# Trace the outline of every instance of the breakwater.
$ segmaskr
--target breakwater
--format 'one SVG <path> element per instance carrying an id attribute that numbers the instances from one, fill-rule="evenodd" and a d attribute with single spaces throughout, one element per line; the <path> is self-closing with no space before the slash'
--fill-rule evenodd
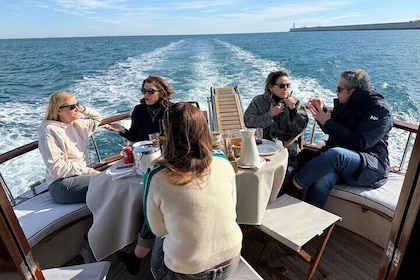
<path id="1" fill-rule="evenodd" d="M 367 24 L 352 25 L 334 26 L 327 26 L 309 27 L 291 28 L 289 32 L 298 32 L 321 31 L 343 31 L 366 30 L 391 30 L 416 29 L 420 29 L 420 20 L 414 20 L 416 21 L 402 22 L 389 23 Z"/>

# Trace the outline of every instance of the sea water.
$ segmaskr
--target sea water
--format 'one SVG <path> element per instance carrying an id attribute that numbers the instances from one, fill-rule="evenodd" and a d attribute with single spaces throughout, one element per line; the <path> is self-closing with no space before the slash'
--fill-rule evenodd
<path id="1" fill-rule="evenodd" d="M 354 31 L 215 35 L 104 37 L 30 39 L 16 39 L 0 40 L 0 154 L 38 139 L 37 130 L 44 116 L 49 96 L 56 91 L 65 90 L 74 93 L 81 104 L 93 107 L 105 117 L 131 110 L 142 97 L 140 90 L 142 80 L 151 74 L 165 77 L 175 89 L 174 101 L 197 101 L 202 109 L 207 110 L 211 87 L 223 87 L 238 86 L 244 111 L 254 96 L 263 93 L 265 80 L 268 73 L 274 70 L 285 69 L 289 71 L 293 94 L 304 102 L 311 96 L 318 96 L 324 99 L 327 105 L 332 105 L 339 76 L 342 71 L 354 68 L 364 68 L 370 76 L 373 85 L 383 94 L 390 104 L 396 118 L 417 124 L 420 118 L 419 109 L 420 95 L 418 78 L 420 74 L 420 30 L 394 30 L 390 31 Z M 37 149 L 27 155 L 0 165 L 0 171 L 15 196 L 26 190 L 30 184 L 45 177 L 45 167 Z M 122 138 L 117 134 L 101 128 L 94 134 L 103 158 L 121 150 Z M 398 165 L 406 139 L 393 132 L 390 143 L 391 164 Z M 318 130 L 315 141 L 322 142 L 326 137 Z"/>

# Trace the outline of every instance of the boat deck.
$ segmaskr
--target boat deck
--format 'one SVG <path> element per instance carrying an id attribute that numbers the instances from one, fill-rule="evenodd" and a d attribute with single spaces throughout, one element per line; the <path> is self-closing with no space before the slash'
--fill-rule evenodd
<path id="1" fill-rule="evenodd" d="M 320 265 L 330 273 L 326 278 L 317 270 L 312 279 L 356 279 L 360 280 L 369 279 L 375 279 L 378 272 L 383 250 L 380 246 L 339 226 L 335 226 L 320 262 Z M 279 246 L 273 244 L 267 257 L 268 264 L 277 267 L 283 267 L 287 268 L 286 275 L 292 280 L 304 279 L 309 266 L 306 262 L 294 255 L 289 255 Z M 150 272 L 150 257 L 145 258 L 141 265 L 140 271 L 136 276 L 132 276 L 126 272 L 125 266 L 116 260 L 116 253 L 107 258 L 112 264 L 107 279 L 114 280 L 121 280 L 142 279 L 147 280 L 153 278 Z M 263 246 L 263 236 L 261 232 L 257 231 L 251 231 L 244 236 L 244 244 L 242 252 L 242 256 L 254 267 L 257 258 Z M 307 244 L 304 249 L 311 253 L 315 252 L 318 242 L 317 237 Z M 258 266 L 255 270 L 265 279 L 277 279 Z M 128 252 L 135 248 L 133 244 L 124 249 Z M 74 262 L 80 262 L 80 258 Z"/>

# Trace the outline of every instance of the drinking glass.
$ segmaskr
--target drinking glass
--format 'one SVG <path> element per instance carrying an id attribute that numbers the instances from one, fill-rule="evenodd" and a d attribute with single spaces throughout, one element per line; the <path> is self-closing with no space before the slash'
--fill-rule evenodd
<path id="1" fill-rule="evenodd" d="M 152 141 L 153 145 L 154 146 L 158 147 L 160 144 L 160 138 L 159 140 L 160 133 L 152 133 L 154 134 L 149 134 L 148 136 L 150 141 Z"/>
<path id="2" fill-rule="evenodd" d="M 255 135 L 255 139 L 257 144 L 262 144 L 263 134 L 263 129 L 261 128 L 256 128 Z"/>

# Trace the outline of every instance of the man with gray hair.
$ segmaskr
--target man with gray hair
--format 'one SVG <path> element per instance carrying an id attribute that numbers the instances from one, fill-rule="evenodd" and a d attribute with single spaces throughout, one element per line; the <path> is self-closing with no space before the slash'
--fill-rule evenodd
<path id="1" fill-rule="evenodd" d="M 389 132 L 393 125 L 392 113 L 388 104 L 382 95 L 371 86 L 368 74 L 359 68 L 342 72 L 340 76 L 336 91 L 338 96 L 334 100 L 334 106 L 332 111 L 328 111 L 321 99 L 312 96 L 309 101 L 309 109 L 322 130 L 329 136 L 326 145 L 305 164 L 301 167 L 292 181 L 296 188 L 307 190 L 306 199 L 309 203 L 322 208 L 326 203 L 330 190 L 338 183 L 344 183 L 351 186 L 364 186 L 368 188 L 377 188 L 385 184 L 389 173 L 388 142 Z"/>

